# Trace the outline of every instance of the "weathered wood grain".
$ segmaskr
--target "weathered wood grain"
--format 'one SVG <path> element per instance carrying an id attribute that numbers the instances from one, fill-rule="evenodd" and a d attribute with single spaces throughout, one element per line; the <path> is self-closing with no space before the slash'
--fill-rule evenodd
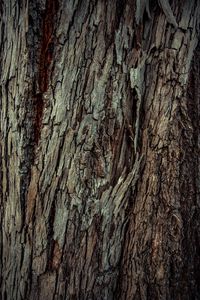
<path id="1" fill-rule="evenodd" d="M 0 138 L 0 225 L 0 298 L 5 300 L 38 299 L 48 300 L 69 299 L 167 299 L 199 299 L 200 238 L 199 233 L 199 100 L 199 28 L 200 6 L 198 1 L 158 1 L 130 1 L 26 0 L 18 1 L 2 0 L 0 7 L 0 60 Z"/>

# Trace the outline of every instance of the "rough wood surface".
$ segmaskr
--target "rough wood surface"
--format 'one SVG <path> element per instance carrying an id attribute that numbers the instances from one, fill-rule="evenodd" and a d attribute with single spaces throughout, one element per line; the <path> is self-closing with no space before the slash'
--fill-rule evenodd
<path id="1" fill-rule="evenodd" d="M 44 0 L 2 0 L 0 4 L 0 118 L 0 196 L 0 299 L 5 300 L 40 300 L 102 299 L 143 300 L 147 299 L 180 300 L 200 299 L 200 256 L 199 150 L 200 54 L 199 33 L 200 1 L 150 1 L 116 0 L 112 1 Z"/>

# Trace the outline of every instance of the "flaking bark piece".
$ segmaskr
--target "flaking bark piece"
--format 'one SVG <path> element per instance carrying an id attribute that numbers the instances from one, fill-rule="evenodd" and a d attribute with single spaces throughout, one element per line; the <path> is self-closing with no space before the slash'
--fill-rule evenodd
<path id="1" fill-rule="evenodd" d="M 147 14 L 150 20 L 151 18 L 149 7 L 149 0 L 137 0 L 136 3 L 136 23 L 139 24 L 143 17 L 145 9 L 146 9 Z"/>
<path id="2" fill-rule="evenodd" d="M 177 22 L 171 8 L 168 0 L 159 0 L 159 4 L 165 15 L 167 19 L 168 23 L 172 24 L 176 29 L 178 26 Z"/>

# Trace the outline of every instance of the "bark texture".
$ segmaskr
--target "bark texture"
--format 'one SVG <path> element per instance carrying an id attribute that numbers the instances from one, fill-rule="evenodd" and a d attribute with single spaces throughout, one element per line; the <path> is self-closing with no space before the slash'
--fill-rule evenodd
<path id="1" fill-rule="evenodd" d="M 0 297 L 4 300 L 44 300 L 99 299 L 144 300 L 148 299 L 183 300 L 200 299 L 200 204 L 199 197 L 200 181 L 199 142 L 200 86 L 200 49 L 199 36 L 200 4 L 198 0 L 183 1 L 115 0 L 111 1 L 51 0 L 1 0 L 0 5 L 0 60 L 0 112 L 1 116 L 0 149 Z"/>

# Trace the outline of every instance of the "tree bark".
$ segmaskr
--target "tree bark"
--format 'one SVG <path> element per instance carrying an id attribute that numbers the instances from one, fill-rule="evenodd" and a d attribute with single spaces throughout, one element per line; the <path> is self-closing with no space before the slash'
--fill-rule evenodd
<path id="1" fill-rule="evenodd" d="M 111 1 L 51 0 L 24 0 L 20 1 L 2 0 L 0 4 L 0 60 L 0 109 L 1 114 L 0 173 L 0 296 L 4 300 L 112 299 L 133 300 L 157 299 L 182 300 L 200 299 L 200 203 L 199 199 L 200 177 L 199 147 L 200 81 L 200 49 L 199 36 L 200 4 L 198 0 L 182 1 L 115 0 Z"/>

